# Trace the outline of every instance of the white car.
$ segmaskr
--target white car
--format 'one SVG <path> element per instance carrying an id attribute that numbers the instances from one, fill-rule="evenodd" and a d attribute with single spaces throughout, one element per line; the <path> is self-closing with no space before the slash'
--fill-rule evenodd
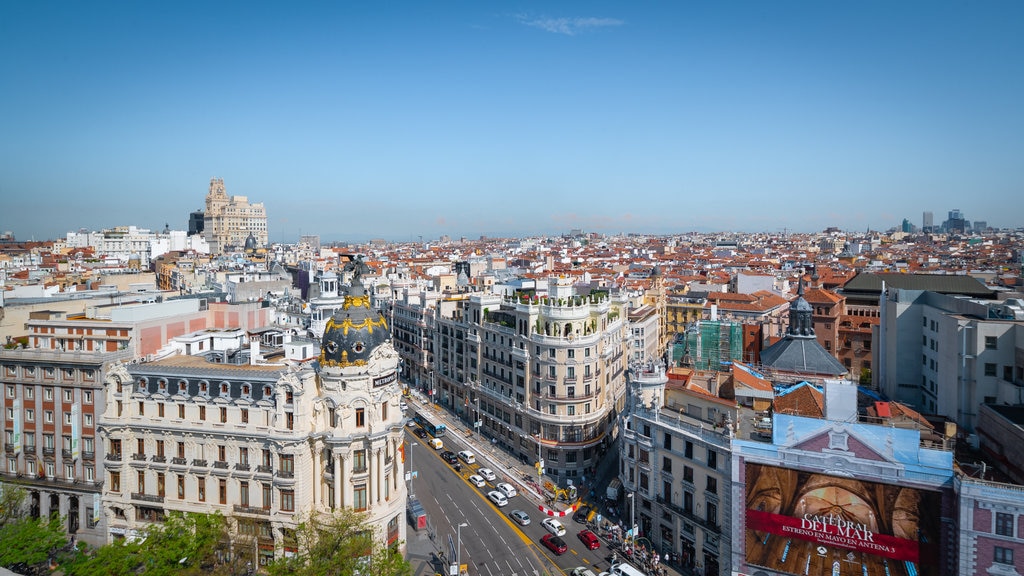
<path id="1" fill-rule="evenodd" d="M 467 450 L 463 450 L 458 453 L 458 457 L 466 463 L 471 464 L 475 463 L 475 455 L 471 452 Z"/>
<path id="2" fill-rule="evenodd" d="M 542 521 L 542 524 L 546 530 L 557 536 L 564 536 L 566 533 L 564 526 L 557 520 L 553 518 L 547 518 Z"/>
<path id="3" fill-rule="evenodd" d="M 495 488 L 505 494 L 508 499 L 517 495 L 517 490 L 511 484 L 502 482 L 495 485 Z"/>
<path id="4" fill-rule="evenodd" d="M 484 479 L 478 475 L 474 474 L 468 477 L 469 482 L 478 487 L 484 487 L 485 483 Z"/>
<path id="5" fill-rule="evenodd" d="M 491 469 L 487 468 L 482 468 L 477 471 L 483 478 L 489 481 L 493 481 L 496 480 L 496 475 Z"/>
<path id="6" fill-rule="evenodd" d="M 498 507 L 502 507 L 507 505 L 508 501 L 504 494 L 500 492 L 491 490 L 487 495 L 490 500 Z M 564 534 L 564 528 L 563 531 Z"/>

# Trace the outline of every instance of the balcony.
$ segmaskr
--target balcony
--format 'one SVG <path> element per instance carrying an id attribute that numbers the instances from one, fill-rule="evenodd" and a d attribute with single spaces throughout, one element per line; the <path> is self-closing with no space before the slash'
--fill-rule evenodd
<path id="1" fill-rule="evenodd" d="M 247 463 L 238 463 L 234 466 L 236 470 L 245 471 L 249 471 L 251 466 Z"/>
<path id="2" fill-rule="evenodd" d="M 657 496 L 656 501 L 660 504 L 668 508 L 674 512 L 695 523 L 701 526 L 706 530 L 715 533 L 719 533 L 721 529 L 719 525 L 709 522 L 704 518 L 695 515 L 693 512 L 665 499 L 661 496 Z"/>
<path id="3" fill-rule="evenodd" d="M 136 453 L 132 455 L 132 459 L 136 461 L 146 461 L 146 455 L 143 453 Z"/>
<path id="4" fill-rule="evenodd" d="M 44 447 L 42 452 L 44 456 L 51 456 L 51 457 L 55 455 L 55 449 L 52 447 Z"/>
<path id="5" fill-rule="evenodd" d="M 152 458 L 152 462 L 159 463 L 166 463 L 166 457 L 162 455 L 154 455 Z"/>
<path id="6" fill-rule="evenodd" d="M 294 478 L 294 471 L 290 470 L 279 470 L 276 475 L 281 478 L 285 478 L 289 479 Z M 364 470 L 365 472 L 365 467 Z"/>
<path id="7" fill-rule="evenodd" d="M 233 506 L 234 512 L 238 513 L 255 515 L 270 516 L 270 508 L 262 508 L 249 506 L 237 505 L 237 504 Z"/>
<path id="8" fill-rule="evenodd" d="M 184 466 L 188 464 L 187 459 L 182 457 L 174 457 L 170 460 L 172 465 Z"/>
<path id="9" fill-rule="evenodd" d="M 256 467 L 256 474 L 272 474 L 273 470 L 272 466 L 268 465 L 260 465 Z"/>
<path id="10" fill-rule="evenodd" d="M 119 452 L 112 452 L 105 455 L 105 460 L 110 461 L 122 461 L 122 454 Z"/>
<path id="11" fill-rule="evenodd" d="M 146 502 L 159 503 L 164 503 L 164 497 L 162 496 L 143 494 L 145 493 L 131 493 L 131 499 L 133 500 Z"/>
<path id="12" fill-rule="evenodd" d="M 12 443 L 5 443 L 4 446 L 4 451 L 9 454 L 14 452 L 14 444 Z"/>
<path id="13" fill-rule="evenodd" d="M 192 466 L 200 467 L 204 467 L 204 468 L 208 466 L 208 462 L 204 459 L 194 459 L 192 463 L 194 465 Z"/>
<path id="14" fill-rule="evenodd" d="M 66 459 L 70 459 L 72 456 L 72 451 L 69 449 L 62 449 L 61 454 L 62 454 L 62 458 Z"/>
<path id="15" fill-rule="evenodd" d="M 82 452 L 81 454 L 83 459 L 86 460 L 95 460 L 95 452 Z"/>

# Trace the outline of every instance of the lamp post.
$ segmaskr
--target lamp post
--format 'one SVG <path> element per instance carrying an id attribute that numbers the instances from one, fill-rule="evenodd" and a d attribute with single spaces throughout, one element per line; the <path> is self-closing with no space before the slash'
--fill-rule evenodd
<path id="1" fill-rule="evenodd" d="M 457 530 L 457 543 L 456 560 L 456 564 L 457 570 L 461 569 L 461 527 L 465 527 L 469 524 L 464 522 L 458 525 Z"/>
<path id="2" fill-rule="evenodd" d="M 631 542 L 631 549 L 635 551 L 635 542 L 637 537 L 637 533 L 635 519 L 635 491 L 627 494 L 627 498 L 631 500 L 631 504 L 630 523 L 632 535 Z"/>
<path id="3" fill-rule="evenodd" d="M 410 444 L 409 459 L 409 497 L 415 497 L 413 485 L 413 481 L 415 474 L 415 470 L 413 470 L 412 463 L 413 448 L 419 445 L 417 442 L 413 442 Z"/>

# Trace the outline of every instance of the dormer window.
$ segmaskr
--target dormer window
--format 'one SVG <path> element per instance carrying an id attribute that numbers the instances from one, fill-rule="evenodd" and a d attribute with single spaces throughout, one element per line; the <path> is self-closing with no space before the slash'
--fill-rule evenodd
<path id="1" fill-rule="evenodd" d="M 199 384 L 199 393 L 204 396 L 208 394 L 208 382 L 202 380 Z"/>
<path id="2" fill-rule="evenodd" d="M 160 392 L 162 393 L 166 393 L 167 391 L 167 380 L 165 379 L 160 379 L 158 382 L 158 387 Z"/>
<path id="3" fill-rule="evenodd" d="M 183 379 L 177 382 L 177 388 L 173 391 L 176 393 L 185 392 L 188 388 L 188 381 Z"/>
<path id="4" fill-rule="evenodd" d="M 143 377 L 138 379 L 137 383 L 137 387 L 139 392 L 147 392 L 148 379 Z"/>
<path id="5" fill-rule="evenodd" d="M 242 396 L 248 398 L 250 395 L 250 385 L 248 384 L 243 384 L 241 388 L 241 392 Z"/>
<path id="6" fill-rule="evenodd" d="M 222 382 L 220 385 L 220 393 L 223 397 L 228 395 L 229 388 L 229 384 L 226 382 Z"/>
<path id="7" fill-rule="evenodd" d="M 263 396 L 265 399 L 269 399 L 272 395 L 272 389 L 270 385 L 265 385 L 263 389 Z"/>

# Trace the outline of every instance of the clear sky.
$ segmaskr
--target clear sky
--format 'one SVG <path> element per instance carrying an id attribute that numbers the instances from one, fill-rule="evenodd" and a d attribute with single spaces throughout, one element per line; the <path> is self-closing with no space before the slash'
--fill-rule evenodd
<path id="1" fill-rule="evenodd" d="M 336 240 L 437 238 L 561 233 L 576 228 L 603 233 L 644 232 L 820 230 L 830 225 L 850 230 L 885 229 L 930 210 L 939 224 L 953 207 L 995 226 L 1024 226 L 1024 1 L 901 1 L 546 2 L 429 0 L 410 2 L 65 1 L 13 0 L 0 3 L 0 231 L 13 231 L 19 239 L 63 237 L 67 231 L 128 225 L 185 230 L 189 211 L 202 208 L 210 177 L 223 177 L 228 193 L 266 203 L 271 241 L 295 241 L 300 233 Z"/>

